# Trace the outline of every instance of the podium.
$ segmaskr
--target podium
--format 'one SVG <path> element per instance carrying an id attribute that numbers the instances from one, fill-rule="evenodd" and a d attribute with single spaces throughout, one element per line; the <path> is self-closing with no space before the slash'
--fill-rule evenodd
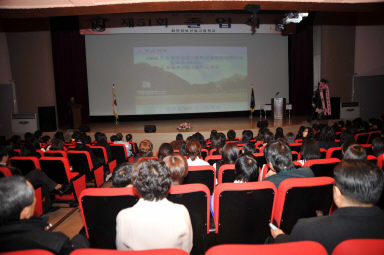
<path id="1" fill-rule="evenodd" d="M 277 120 L 283 120 L 285 116 L 286 108 L 286 98 L 272 98 L 271 101 L 271 106 L 272 116 Z"/>
<path id="2" fill-rule="evenodd" d="M 78 129 L 81 125 L 82 124 L 81 109 L 81 105 L 79 104 L 73 104 L 71 105 L 73 126 L 74 129 Z"/>

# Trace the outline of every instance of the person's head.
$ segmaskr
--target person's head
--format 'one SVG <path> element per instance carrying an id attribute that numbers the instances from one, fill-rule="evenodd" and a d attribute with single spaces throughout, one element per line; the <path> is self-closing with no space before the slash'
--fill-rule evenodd
<path id="1" fill-rule="evenodd" d="M 295 137 L 294 133 L 290 132 L 289 131 L 286 135 L 286 140 L 288 144 L 291 143 L 295 143 Z"/>
<path id="2" fill-rule="evenodd" d="M 96 132 L 95 135 L 95 139 L 97 142 L 101 142 L 102 141 L 107 142 L 107 138 L 105 134 L 100 132 Z"/>
<path id="3" fill-rule="evenodd" d="M 34 145 L 28 142 L 24 144 L 21 148 L 21 156 L 35 156 L 36 154 L 36 149 Z"/>
<path id="4" fill-rule="evenodd" d="M 308 138 L 303 140 L 300 153 L 301 153 L 301 159 L 305 160 L 320 159 L 321 155 L 319 145 L 318 147 L 318 142 L 313 138 Z"/>
<path id="5" fill-rule="evenodd" d="M 7 145 L 0 145 L 0 162 L 3 163 L 8 163 L 9 155 L 9 154 L 11 151 L 11 146 Z"/>
<path id="6" fill-rule="evenodd" d="M 250 182 L 257 181 L 258 177 L 258 167 L 256 159 L 250 155 L 242 155 L 241 157 L 236 160 L 235 167 L 235 180 L 243 182 Z"/>
<path id="7" fill-rule="evenodd" d="M 283 128 L 279 127 L 277 127 L 275 133 L 275 138 L 276 140 L 280 138 L 285 138 Z"/>
<path id="8" fill-rule="evenodd" d="M 130 142 L 132 139 L 132 135 L 131 134 L 127 134 L 126 137 L 125 137 L 127 142 Z"/>
<path id="9" fill-rule="evenodd" d="M 163 160 L 166 166 L 169 169 L 173 185 L 177 185 L 182 184 L 185 177 L 187 176 L 188 172 L 188 166 L 187 161 L 184 156 L 179 153 L 174 153 L 164 158 Z"/>
<path id="10" fill-rule="evenodd" d="M 173 149 L 171 145 L 172 144 L 166 143 L 164 143 L 160 145 L 158 153 L 158 160 L 161 161 L 167 156 L 173 153 Z"/>
<path id="11" fill-rule="evenodd" d="M 210 136 L 211 141 L 214 135 L 215 136 L 217 134 L 217 130 L 213 129 L 212 131 L 211 129 Z"/>
<path id="12" fill-rule="evenodd" d="M 245 143 L 246 143 L 253 139 L 253 132 L 250 130 L 244 130 L 242 134 L 242 142 Z"/>
<path id="13" fill-rule="evenodd" d="M 198 157 L 201 155 L 201 146 L 199 142 L 197 141 L 192 140 L 186 144 L 186 151 L 189 158 L 193 161 Z"/>
<path id="14" fill-rule="evenodd" d="M 112 135 L 110 138 L 111 143 L 112 142 L 119 141 L 116 135 Z"/>
<path id="15" fill-rule="evenodd" d="M 350 160 L 344 160 L 336 166 L 334 170 L 334 174 L 335 184 L 333 193 L 334 201 L 338 207 L 351 206 L 351 204 L 358 205 L 375 205 L 379 200 L 383 191 L 384 181 L 384 176 L 382 171 L 375 165 L 368 161 Z"/>
<path id="16" fill-rule="evenodd" d="M 33 187 L 24 177 L 17 175 L 1 178 L 0 179 L 0 225 L 6 222 L 11 221 L 24 219 L 28 219 L 33 216 L 36 201 L 35 199 Z"/>
<path id="17" fill-rule="evenodd" d="M 141 195 L 144 200 L 152 201 L 156 201 L 161 200 L 167 197 L 168 191 L 172 182 L 169 169 L 165 166 L 164 162 L 160 162 L 156 160 L 143 160 L 134 166 L 132 177 L 132 184 L 136 189 L 139 195 Z"/>
<path id="18" fill-rule="evenodd" d="M 384 153 L 384 139 L 381 137 L 377 137 L 372 140 L 372 149 L 373 153 L 376 157 Z"/>
<path id="19" fill-rule="evenodd" d="M 63 140 L 54 138 L 52 141 L 52 143 L 50 149 L 51 150 L 64 150 L 64 142 Z"/>
<path id="20" fill-rule="evenodd" d="M 211 149 L 216 148 L 216 149 L 221 151 L 221 150 L 224 146 L 226 142 L 225 136 L 224 138 L 223 136 L 219 134 L 221 133 L 217 133 L 211 137 L 211 147 L 210 147 Z"/>
<path id="21" fill-rule="evenodd" d="M 303 133 L 306 128 L 305 126 L 300 126 L 300 127 L 297 134 L 297 138 L 299 139 L 303 139 Z"/>
<path id="22" fill-rule="evenodd" d="M 336 136 L 336 134 L 333 128 L 328 126 L 324 126 L 321 130 L 319 140 L 322 141 L 329 142 L 333 142 L 335 140 Z"/>
<path id="23" fill-rule="evenodd" d="M 227 136 L 228 140 L 233 141 L 231 140 L 235 140 L 236 136 L 236 132 L 232 129 L 227 132 Z"/>
<path id="24" fill-rule="evenodd" d="M 178 140 L 175 140 L 170 143 L 173 149 L 173 151 L 178 150 L 180 150 L 180 148 L 182 141 Z"/>
<path id="25" fill-rule="evenodd" d="M 122 163 L 113 171 L 112 178 L 112 183 L 113 187 L 126 187 L 132 183 L 131 176 L 132 178 L 133 167 L 131 163 Z"/>
<path id="26" fill-rule="evenodd" d="M 303 129 L 302 137 L 303 139 L 306 138 L 312 138 L 314 137 L 314 133 L 312 128 L 310 127 L 305 127 L 304 131 Z"/>
<path id="27" fill-rule="evenodd" d="M 176 140 L 179 141 L 183 141 L 184 139 L 182 134 L 180 133 L 179 132 L 176 136 Z"/>
<path id="28" fill-rule="evenodd" d="M 277 173 L 286 168 L 292 167 L 293 165 L 292 160 L 292 156 L 291 151 L 288 145 L 280 141 L 274 141 L 269 143 L 266 147 L 264 151 L 267 162 L 272 170 L 273 170 Z"/>
<path id="29" fill-rule="evenodd" d="M 343 156 L 343 160 L 367 160 L 367 154 L 365 148 L 358 144 L 352 144 L 352 145 L 348 147 Z"/>
<path id="30" fill-rule="evenodd" d="M 65 140 L 64 135 L 65 134 L 61 131 L 57 131 L 54 136 L 54 138 L 59 139 L 63 141 Z"/>
<path id="31" fill-rule="evenodd" d="M 122 141 L 123 137 L 122 133 L 118 133 L 117 132 L 116 137 L 118 141 Z"/>
<path id="32" fill-rule="evenodd" d="M 192 140 L 195 140 L 199 142 L 202 147 L 205 147 L 205 140 L 203 135 L 199 132 L 198 132 L 194 134 L 193 134 L 192 138 L 194 139 Z"/>
<path id="33" fill-rule="evenodd" d="M 153 155 L 153 144 L 148 140 L 146 139 L 140 142 L 138 147 L 140 155 L 144 157 L 152 157 Z"/>
<path id="34" fill-rule="evenodd" d="M 237 145 L 233 143 L 227 143 L 224 147 L 222 153 L 222 160 L 224 164 L 234 164 L 237 159 L 238 159 L 239 153 L 239 149 Z"/>
<path id="35" fill-rule="evenodd" d="M 264 143 L 268 143 L 274 140 L 274 136 L 272 132 L 271 131 L 267 129 L 267 130 L 264 131 L 262 135 L 262 139 Z"/>
<path id="36" fill-rule="evenodd" d="M 50 136 L 46 135 L 41 137 L 41 141 L 42 143 L 46 143 L 47 144 L 50 140 L 51 139 Z"/>
<path id="37" fill-rule="evenodd" d="M 256 144 L 251 143 L 247 143 L 243 145 L 243 148 L 242 153 L 244 154 L 248 154 L 257 153 L 258 151 L 258 150 L 255 145 Z"/>

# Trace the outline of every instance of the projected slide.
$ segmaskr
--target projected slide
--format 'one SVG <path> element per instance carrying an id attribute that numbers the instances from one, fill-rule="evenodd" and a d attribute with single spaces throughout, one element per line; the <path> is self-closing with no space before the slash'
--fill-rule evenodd
<path id="1" fill-rule="evenodd" d="M 144 114 L 150 111 L 155 111 L 155 113 L 170 113 L 189 112 L 212 111 L 230 111 L 243 110 L 248 101 L 248 87 L 241 87 L 247 77 L 247 51 L 246 47 L 135 47 L 133 56 L 135 68 L 140 68 L 140 71 L 146 73 L 159 73 L 158 77 L 167 76 L 167 81 L 161 85 L 161 79 L 157 80 L 143 80 L 136 92 L 136 114 Z"/>

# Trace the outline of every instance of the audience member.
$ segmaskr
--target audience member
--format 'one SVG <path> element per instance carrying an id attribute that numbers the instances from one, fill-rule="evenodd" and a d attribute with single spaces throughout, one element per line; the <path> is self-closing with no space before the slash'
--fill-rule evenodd
<path id="1" fill-rule="evenodd" d="M 274 139 L 276 140 L 280 138 L 284 138 L 285 140 L 284 132 L 283 128 L 279 127 L 277 127 L 275 133 Z"/>
<path id="2" fill-rule="evenodd" d="M 286 135 L 286 137 L 285 137 L 288 144 L 293 143 L 295 143 L 295 139 L 296 141 L 294 133 L 290 132 L 289 131 Z"/>
<path id="3" fill-rule="evenodd" d="M 227 143 L 224 147 L 222 153 L 222 159 L 213 165 L 216 170 L 218 171 L 221 166 L 225 164 L 235 164 L 235 163 L 239 156 L 239 149 L 237 145 L 233 143 Z"/>
<path id="4" fill-rule="evenodd" d="M 282 181 L 289 178 L 315 177 L 311 169 L 307 167 L 304 167 L 296 169 L 292 162 L 292 156 L 290 148 L 285 144 L 280 141 L 275 141 L 268 144 L 266 148 L 265 153 L 266 160 L 270 168 L 267 174 L 267 178 L 263 180 L 273 182 L 277 188 Z"/>
<path id="5" fill-rule="evenodd" d="M 372 143 L 372 147 L 373 155 L 375 155 L 377 157 L 382 154 L 384 153 L 384 138 L 380 137 L 377 137 L 373 139 Z"/>
<path id="6" fill-rule="evenodd" d="M 346 151 L 345 151 L 343 156 L 343 160 L 367 160 L 367 154 L 365 148 L 358 144 L 354 144 L 350 146 L 349 146 Z"/>
<path id="7" fill-rule="evenodd" d="M 216 155 L 222 155 L 222 150 L 226 143 L 226 139 L 224 134 L 224 137 L 222 134 L 224 133 L 217 133 L 211 137 L 211 144 L 210 149 L 213 150 L 215 149 L 215 151 L 211 154 Z"/>
<path id="8" fill-rule="evenodd" d="M 187 159 L 188 166 L 192 166 L 209 165 L 209 163 L 199 158 L 201 155 L 201 146 L 199 142 L 197 141 L 192 140 L 186 144 L 186 151 L 189 158 Z"/>
<path id="9" fill-rule="evenodd" d="M 182 249 L 189 253 L 192 249 L 193 241 L 192 243 L 193 236 L 191 222 L 188 210 L 183 205 L 174 203 L 166 199 L 171 183 L 170 171 L 165 167 L 164 163 L 153 160 L 145 160 L 134 166 L 132 177 L 133 186 L 141 197 L 137 203 L 132 207 L 120 211 L 116 219 L 116 246 L 118 250 L 144 250 L 149 249 L 172 248 Z"/>
<path id="10" fill-rule="evenodd" d="M 230 129 L 227 133 L 228 142 L 229 141 L 234 141 L 238 140 L 236 138 L 236 132 L 232 129 Z"/>
<path id="11" fill-rule="evenodd" d="M 344 240 L 353 239 L 384 239 L 384 212 L 374 205 L 379 201 L 383 190 L 384 178 L 382 171 L 368 161 L 351 161 L 345 160 L 335 167 L 334 172 L 335 185 L 333 187 L 333 199 L 338 209 L 329 216 L 323 216 L 311 218 L 301 219 L 295 225 L 290 235 L 286 235 L 281 229 L 271 230 L 271 233 L 276 243 L 296 241 L 316 241 L 323 245 L 330 255 L 336 246 Z"/>
<path id="12" fill-rule="evenodd" d="M 136 162 L 139 158 L 144 157 L 153 157 L 153 146 L 152 142 L 146 139 L 139 143 L 138 150 L 138 154 L 135 156 L 134 161 Z"/>
<path id="13" fill-rule="evenodd" d="M 171 145 L 172 144 L 166 143 L 164 143 L 160 145 L 158 153 L 158 160 L 161 161 L 167 156 L 173 153 L 173 149 Z"/>
<path id="14" fill-rule="evenodd" d="M 77 248 L 88 248 L 89 244 L 85 237 L 78 235 L 71 240 L 61 232 L 52 232 L 43 230 L 49 228 L 48 217 L 33 217 L 36 201 L 32 184 L 24 179 L 22 176 L 11 176 L 0 179 L 0 253 L 5 252 L 34 249 L 40 249 L 47 250 L 55 254 L 68 254 Z"/>
<path id="15" fill-rule="evenodd" d="M 112 136 L 111 138 L 111 142 L 113 142 L 115 144 L 123 144 L 126 148 L 128 158 L 129 156 L 130 158 L 133 154 L 132 149 L 132 144 L 127 141 L 123 141 L 123 135 L 120 133 L 115 134 L 116 140 L 112 141 Z"/>
<path id="16" fill-rule="evenodd" d="M 259 173 L 258 169 L 258 165 L 256 159 L 250 155 L 243 155 L 235 161 L 235 183 L 236 183 L 257 182 Z"/>
<path id="17" fill-rule="evenodd" d="M 123 163 L 116 167 L 112 174 L 112 183 L 113 187 L 128 187 L 132 186 L 131 175 L 132 177 L 132 167 L 133 167 L 131 163 Z"/>
<path id="18" fill-rule="evenodd" d="M 243 145 L 242 154 L 250 154 L 257 153 L 258 151 L 258 150 L 255 145 L 254 143 L 247 143 Z"/>
<path id="19" fill-rule="evenodd" d="M 313 138 L 308 138 L 304 139 L 302 144 L 300 153 L 301 155 L 301 159 L 297 161 L 299 162 L 303 165 L 307 160 L 318 159 L 320 159 L 321 155 L 319 145 L 318 147 L 318 142 Z"/>
<path id="20" fill-rule="evenodd" d="M 319 139 L 319 144 L 318 142 L 319 147 L 324 149 L 328 149 L 332 147 L 336 147 L 340 146 L 340 144 L 336 142 L 335 143 L 336 136 L 335 132 L 333 128 L 328 126 L 325 126 L 321 129 Z"/>
<path id="21" fill-rule="evenodd" d="M 98 132 L 95 133 L 95 137 L 96 143 L 93 145 L 97 146 L 101 146 L 105 148 L 106 150 L 108 163 L 109 162 L 113 160 L 112 155 L 112 153 L 109 145 L 107 140 L 107 136 L 104 133 Z"/>
<path id="22" fill-rule="evenodd" d="M 188 165 L 187 161 L 184 156 L 179 153 L 173 153 L 170 155 L 166 156 L 163 160 L 165 164 L 166 167 L 170 170 L 170 174 L 172 181 L 172 185 L 178 185 L 183 184 L 184 179 L 188 174 Z"/>

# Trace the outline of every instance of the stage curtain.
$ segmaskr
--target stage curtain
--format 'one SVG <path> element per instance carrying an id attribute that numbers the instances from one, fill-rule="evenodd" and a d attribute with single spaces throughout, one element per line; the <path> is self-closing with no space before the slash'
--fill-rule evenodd
<path id="1" fill-rule="evenodd" d="M 77 16 L 70 17 L 59 17 L 51 18 L 50 23 L 51 27 L 52 49 L 54 69 L 56 96 L 57 110 L 59 126 L 68 126 L 70 122 L 68 114 L 68 102 L 70 97 L 74 96 L 77 103 L 82 104 L 82 119 L 83 123 L 89 123 L 89 110 L 87 78 L 86 62 L 85 41 L 84 35 L 80 35 L 79 31 L 78 18 Z"/>
<path id="2" fill-rule="evenodd" d="M 313 17 L 310 16 L 301 23 L 296 26 L 296 34 L 289 36 L 289 101 L 293 106 L 292 114 L 297 115 L 311 115 L 311 108 L 313 85 Z"/>

